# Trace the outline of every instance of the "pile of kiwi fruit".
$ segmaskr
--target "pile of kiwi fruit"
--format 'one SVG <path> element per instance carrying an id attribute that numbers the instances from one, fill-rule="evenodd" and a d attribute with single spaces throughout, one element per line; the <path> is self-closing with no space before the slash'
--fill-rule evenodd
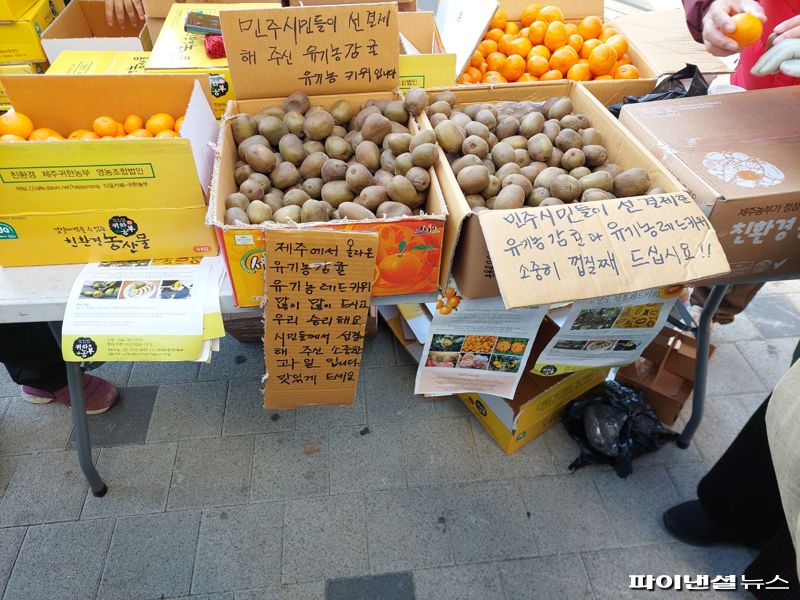
<path id="1" fill-rule="evenodd" d="M 601 133 L 592 126 L 586 115 L 574 113 L 572 102 L 566 97 L 552 97 L 543 102 L 456 105 L 456 96 L 451 92 L 443 92 L 425 109 L 439 144 L 445 152 L 466 201 L 474 210 L 493 209 L 514 209 L 526 206 L 545 206 L 628 197 L 660 192 L 658 188 L 651 188 L 651 177 L 641 168 L 624 169 L 609 161 Z"/>
<path id="2" fill-rule="evenodd" d="M 411 90 L 404 100 L 369 100 L 358 108 L 346 99 L 339 100 L 328 109 L 313 105 L 305 93 L 295 93 L 286 98 L 282 106 L 267 107 L 256 115 L 241 114 L 230 117 L 230 126 L 240 160 L 235 164 L 234 177 L 238 190 L 226 197 L 224 222 L 231 226 L 272 222 L 285 224 L 400 217 L 419 214 L 426 201 L 431 180 L 430 169 L 438 158 L 435 132 L 425 131 L 412 136 L 408 127 L 410 117 L 419 115 L 428 106 L 427 95 L 423 90 Z"/>

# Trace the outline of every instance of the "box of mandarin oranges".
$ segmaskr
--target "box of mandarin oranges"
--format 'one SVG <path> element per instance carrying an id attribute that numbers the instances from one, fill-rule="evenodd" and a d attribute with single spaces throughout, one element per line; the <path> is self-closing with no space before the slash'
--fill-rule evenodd
<path id="1" fill-rule="evenodd" d="M 564 79 L 582 82 L 606 104 L 617 102 L 627 95 L 642 95 L 653 89 L 659 74 L 636 45 L 616 28 L 614 22 L 604 19 L 604 0 L 561 0 L 551 3 L 532 3 L 527 0 L 501 0 L 498 8 L 468 65 L 459 77 L 458 83 L 490 83 L 556 81 Z"/>
<path id="2" fill-rule="evenodd" d="M 371 296 L 391 297 L 436 293 L 446 215 L 443 195 L 432 169 L 438 153 L 427 135 L 414 165 L 409 149 L 418 130 L 413 115 L 426 108 L 424 103 L 410 109 L 398 93 L 398 19 L 396 3 L 222 10 L 220 14 L 237 101 L 229 103 L 221 128 L 207 221 L 216 227 L 238 306 L 258 306 L 264 294 L 265 247 L 264 234 L 277 228 L 301 228 L 312 239 L 317 228 L 377 232 L 379 237 Z M 266 45 L 258 38 L 267 30 L 271 43 Z"/>
<path id="3" fill-rule="evenodd" d="M 217 137 L 218 126 L 204 91 L 206 77 L 142 75 L 9 75 L 1 78 L 15 110 L 0 117 L 0 266 L 61 264 L 100 261 L 217 255 L 218 247 L 212 230 L 204 224 L 205 196 L 214 162 L 210 142 Z"/>

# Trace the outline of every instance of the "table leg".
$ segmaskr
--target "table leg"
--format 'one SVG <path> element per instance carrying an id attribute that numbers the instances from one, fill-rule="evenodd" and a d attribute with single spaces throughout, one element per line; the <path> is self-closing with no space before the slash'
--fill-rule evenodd
<path id="1" fill-rule="evenodd" d="M 85 401 L 82 376 L 79 363 L 73 362 L 67 362 L 66 367 L 68 384 L 70 395 L 71 413 L 75 436 L 75 441 L 79 464 L 83 473 L 89 484 L 93 495 L 100 498 L 107 493 L 107 487 L 97 471 L 92 460 L 91 449 L 91 443 L 88 428 L 87 416 L 85 410 Z M 49 323 L 53 334 L 60 346 L 61 340 L 61 323 Z"/>
<path id="2" fill-rule="evenodd" d="M 687 449 L 702 420 L 706 393 L 710 338 L 710 329 L 713 316 L 721 303 L 728 288 L 727 284 L 713 287 L 703 308 L 696 332 L 697 347 L 695 377 L 691 417 L 685 426 L 677 442 L 678 448 Z"/>

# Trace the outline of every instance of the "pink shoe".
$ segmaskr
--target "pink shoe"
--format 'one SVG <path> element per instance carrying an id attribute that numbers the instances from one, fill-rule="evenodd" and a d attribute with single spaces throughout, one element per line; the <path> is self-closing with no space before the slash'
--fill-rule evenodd
<path id="1" fill-rule="evenodd" d="M 86 414 L 93 415 L 104 413 L 112 406 L 118 396 L 118 389 L 106 380 L 87 374 L 83 374 L 83 380 Z M 68 386 L 52 392 L 22 385 L 21 390 L 24 398 L 29 402 L 36 404 L 46 404 L 54 401 L 70 407 L 70 398 Z"/>

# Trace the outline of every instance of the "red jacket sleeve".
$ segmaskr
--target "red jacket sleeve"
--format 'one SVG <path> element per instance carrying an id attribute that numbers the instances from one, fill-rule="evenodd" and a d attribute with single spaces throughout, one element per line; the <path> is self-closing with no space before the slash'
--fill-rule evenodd
<path id="1" fill-rule="evenodd" d="M 702 20 L 713 0 L 682 0 L 686 15 L 686 22 L 689 30 L 693 38 L 699 43 L 703 43 L 702 36 L 702 28 L 703 30 Z"/>

